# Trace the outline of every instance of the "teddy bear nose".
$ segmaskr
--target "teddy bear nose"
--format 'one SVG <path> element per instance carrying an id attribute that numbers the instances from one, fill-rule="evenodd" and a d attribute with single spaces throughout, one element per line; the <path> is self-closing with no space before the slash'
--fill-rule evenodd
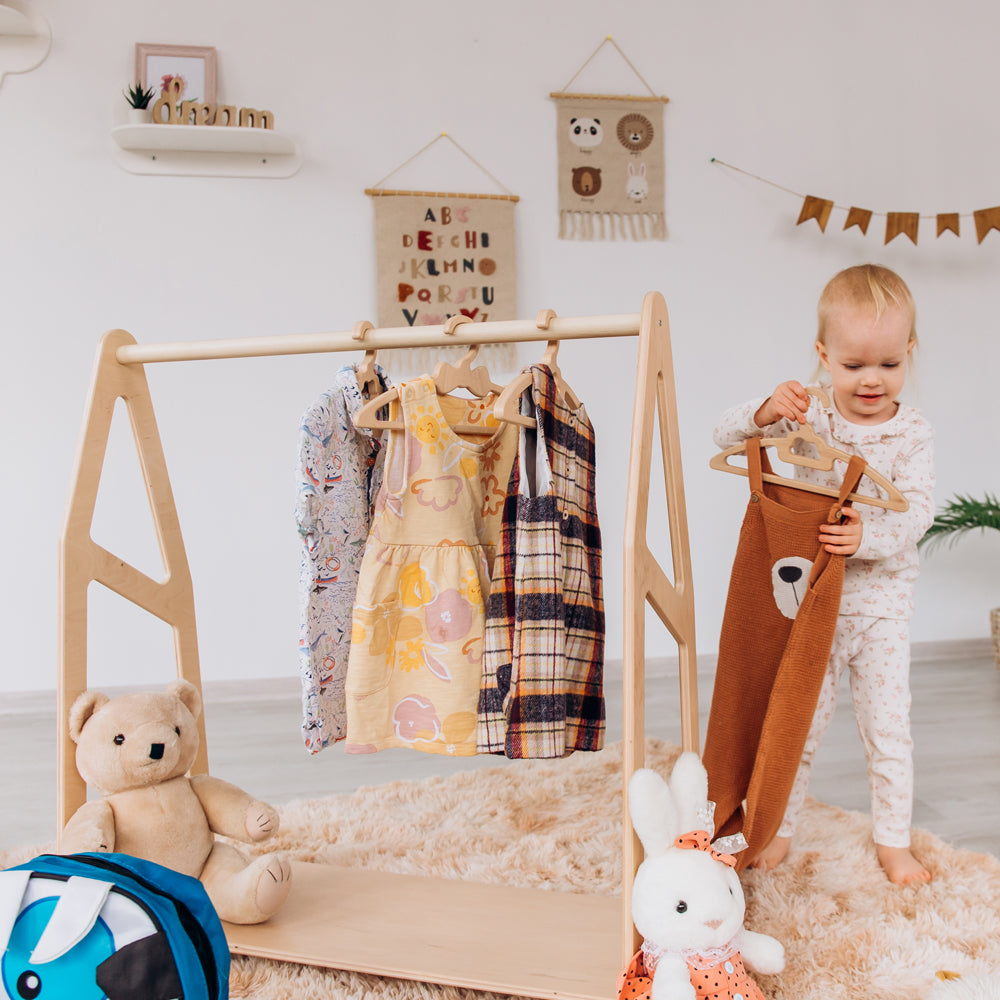
<path id="1" fill-rule="evenodd" d="M 149 756 L 152 759 L 157 760 L 162 759 L 164 753 L 165 745 L 162 743 L 151 744 Z"/>

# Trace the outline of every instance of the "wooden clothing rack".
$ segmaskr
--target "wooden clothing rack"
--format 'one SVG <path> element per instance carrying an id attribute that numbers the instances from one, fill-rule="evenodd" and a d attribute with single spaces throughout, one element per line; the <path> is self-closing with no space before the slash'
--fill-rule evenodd
<path id="1" fill-rule="evenodd" d="M 648 602 L 676 641 L 679 653 L 683 747 L 698 751 L 694 607 L 668 317 L 662 295 L 648 293 L 640 314 L 555 318 L 546 310 L 537 320 L 454 324 L 443 327 L 374 329 L 360 322 L 354 332 L 141 346 L 125 330 L 110 331 L 100 342 L 74 469 L 60 547 L 60 651 L 57 726 L 58 830 L 86 799 L 86 786 L 75 769 L 74 746 L 68 735 L 68 709 L 87 685 L 87 592 L 94 580 L 172 626 L 178 676 L 201 687 L 192 582 L 144 368 L 149 363 L 427 346 L 639 337 L 627 491 L 624 548 L 624 696 L 623 785 L 644 762 L 645 606 Z M 231 951 L 279 960 L 531 997 L 606 1000 L 614 996 L 617 975 L 638 944 L 630 917 L 632 881 L 642 853 L 625 810 L 622 827 L 623 885 L 620 898 L 438 880 L 295 862 L 292 893 L 279 914 L 261 925 L 226 926 Z M 119 397 L 126 404 L 165 569 L 164 579 L 154 580 L 92 540 L 91 529 L 113 412 Z M 658 428 L 665 488 L 668 515 L 672 582 L 646 544 L 650 477 Z M 208 771 L 204 717 L 200 718 L 201 751 L 192 773 Z M 491 927 L 502 928 L 502 941 L 469 915 L 480 911 Z"/>

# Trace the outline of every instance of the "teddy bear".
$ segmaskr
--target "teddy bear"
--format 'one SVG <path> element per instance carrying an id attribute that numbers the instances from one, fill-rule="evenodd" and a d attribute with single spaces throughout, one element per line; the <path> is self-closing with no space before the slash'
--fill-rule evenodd
<path id="1" fill-rule="evenodd" d="M 280 824 L 276 810 L 233 785 L 207 775 L 186 776 L 198 752 L 200 739 L 196 722 L 202 707 L 200 692 L 192 683 L 178 679 L 161 692 L 130 693 L 113 699 L 98 691 L 85 691 L 74 701 L 69 714 L 69 732 L 76 745 L 76 766 L 87 784 L 103 794 L 81 806 L 67 822 L 58 842 L 60 853 L 117 852 L 144 858 L 201 880 L 221 920 L 245 925 L 265 921 L 281 907 L 290 891 L 291 867 L 274 853 L 248 860 L 236 847 L 215 838 L 215 834 L 247 843 L 257 843 L 272 837 Z"/>
<path id="2" fill-rule="evenodd" d="M 746 969 L 772 975 L 784 969 L 784 947 L 773 937 L 744 929 L 745 899 L 733 856 L 714 849 L 710 841 L 713 828 L 707 796 L 707 773 L 698 755 L 688 750 L 679 756 L 668 783 L 652 769 L 636 769 L 628 784 L 628 804 L 632 825 L 647 854 L 635 875 L 631 908 L 634 925 L 644 940 L 642 947 L 619 977 L 619 998 L 626 1000 L 647 996 L 654 1000 L 694 1000 L 705 997 L 750 1000 L 764 1000 L 762 991 Z"/>

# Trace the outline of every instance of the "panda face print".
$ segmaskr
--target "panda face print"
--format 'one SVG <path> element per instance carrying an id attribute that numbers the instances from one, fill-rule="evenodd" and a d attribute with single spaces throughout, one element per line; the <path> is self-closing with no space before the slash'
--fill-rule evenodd
<path id="1" fill-rule="evenodd" d="M 773 566 L 771 573 L 773 595 L 779 611 L 787 618 L 794 619 L 805 595 L 813 563 L 809 560 L 801 557 L 789 557 L 778 560 Z"/>
<path id="2" fill-rule="evenodd" d="M 604 131 L 599 119 L 593 118 L 572 118 L 569 127 L 569 138 L 574 144 L 582 149 L 590 149 L 597 146 L 603 141 Z"/>

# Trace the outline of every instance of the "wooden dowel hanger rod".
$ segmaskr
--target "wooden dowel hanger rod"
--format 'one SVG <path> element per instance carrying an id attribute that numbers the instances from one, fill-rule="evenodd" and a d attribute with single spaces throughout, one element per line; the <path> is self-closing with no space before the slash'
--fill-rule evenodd
<path id="1" fill-rule="evenodd" d="M 116 360 L 123 365 L 160 362 L 259 357 L 419 347 L 525 342 L 639 336 L 640 314 L 615 314 L 581 317 L 553 318 L 547 328 L 541 328 L 532 320 L 462 323 L 450 334 L 441 326 L 383 328 L 368 330 L 362 340 L 356 339 L 351 332 L 296 334 L 270 337 L 225 339 L 144 345 L 130 344 L 120 346 L 115 353 Z"/>

